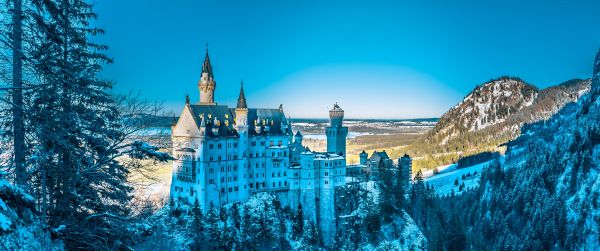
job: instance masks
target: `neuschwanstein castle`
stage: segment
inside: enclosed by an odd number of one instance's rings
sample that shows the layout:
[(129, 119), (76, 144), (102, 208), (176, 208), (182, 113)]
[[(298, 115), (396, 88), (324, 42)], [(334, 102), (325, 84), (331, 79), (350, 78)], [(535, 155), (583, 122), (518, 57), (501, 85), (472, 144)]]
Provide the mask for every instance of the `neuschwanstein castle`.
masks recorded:
[(200, 93), (200, 102), (194, 105), (186, 96), (186, 104), (176, 124), (172, 128), (173, 154), (174, 159), (170, 198), (189, 203), (197, 200), (205, 211), (212, 202), (216, 206), (238, 201), (246, 201), (253, 193), (266, 192), (275, 194), (283, 204), (295, 209), (301, 203), (305, 219), (310, 219), (317, 224), (326, 243), (333, 241), (336, 227), (334, 206), (336, 187), (345, 186), (346, 162), (346, 139), (349, 129), (343, 126), (344, 111), (336, 104), (329, 112), (330, 124), (326, 129), (327, 143), (327, 152), (314, 152), (302, 146), (302, 134), (298, 131), (294, 134), (291, 125), (291, 120), (287, 119), (281, 105), (274, 109), (248, 108), (242, 84), (236, 108), (214, 102), (214, 93), (217, 86), (207, 51), (198, 86)]

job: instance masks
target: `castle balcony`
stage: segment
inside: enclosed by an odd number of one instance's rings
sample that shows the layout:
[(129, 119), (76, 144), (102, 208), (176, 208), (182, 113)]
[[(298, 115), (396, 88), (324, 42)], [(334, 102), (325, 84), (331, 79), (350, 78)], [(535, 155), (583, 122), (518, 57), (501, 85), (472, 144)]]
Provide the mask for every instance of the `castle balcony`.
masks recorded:
[(177, 174), (176, 173), (177, 181), (179, 181), (193, 183), (194, 183), (194, 179), (195, 177), (189, 175)]

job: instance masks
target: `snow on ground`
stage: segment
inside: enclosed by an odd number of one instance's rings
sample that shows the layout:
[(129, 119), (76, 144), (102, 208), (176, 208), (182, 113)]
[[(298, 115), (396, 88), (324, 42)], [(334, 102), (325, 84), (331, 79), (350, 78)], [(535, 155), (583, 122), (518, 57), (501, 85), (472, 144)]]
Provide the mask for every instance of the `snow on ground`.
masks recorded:
[[(446, 165), (438, 167), (437, 166), (438, 174), (438, 175), (456, 170), (457, 166), (456, 164), (449, 164), (451, 165)], [(433, 172), (433, 168), (429, 170), (423, 171), (422, 174), (423, 178), (428, 178), (434, 176)]]
[[(453, 190), (455, 194), (459, 194), (463, 191), (459, 191), (459, 186), (454, 184), (455, 180), (458, 180), (459, 185), (464, 183), (465, 187), (463, 190), (473, 188), (478, 186), (482, 169), (490, 165), (491, 161), (490, 161), (468, 167), (457, 169), (455, 164), (445, 166), (438, 168), (441, 172), (439, 174), (425, 178), (423, 181), (433, 186), (437, 194), (441, 196), (446, 195), (450, 195)], [(464, 174), (465, 179), (461, 178)]]

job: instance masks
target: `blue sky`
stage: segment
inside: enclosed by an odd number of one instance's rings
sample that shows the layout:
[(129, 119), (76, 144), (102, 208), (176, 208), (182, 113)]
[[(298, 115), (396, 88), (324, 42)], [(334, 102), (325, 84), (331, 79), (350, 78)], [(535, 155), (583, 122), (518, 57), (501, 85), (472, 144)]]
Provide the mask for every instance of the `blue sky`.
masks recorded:
[(104, 0), (97, 3), (98, 25), (107, 31), (100, 40), (111, 48), (108, 53), (116, 62), (106, 67), (103, 76), (116, 81), (115, 92), (141, 90), (146, 99), (162, 101), (167, 109), (179, 113), (188, 92), (193, 102), (198, 100), (197, 84), (207, 42), (217, 83), (216, 102), (234, 106), (239, 92), (239, 82), (243, 80), (249, 107), (277, 107), (282, 103), (287, 114), (297, 118), (325, 117), (334, 102), (338, 102), (350, 118), (409, 118), (438, 117), (458, 102), (478, 84), (503, 75), (517, 76), (541, 88), (557, 84), (573, 78), (587, 78), (591, 73), (593, 57), (600, 46), (600, 1), (342, 1), (276, 1)]

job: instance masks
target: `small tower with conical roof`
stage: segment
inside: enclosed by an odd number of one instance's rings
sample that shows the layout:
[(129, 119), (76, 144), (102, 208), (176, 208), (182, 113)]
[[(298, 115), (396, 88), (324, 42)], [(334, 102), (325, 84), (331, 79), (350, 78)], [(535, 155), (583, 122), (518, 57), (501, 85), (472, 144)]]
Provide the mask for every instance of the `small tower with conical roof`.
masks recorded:
[(330, 126), (326, 128), (327, 146), (327, 152), (338, 154), (345, 156), (346, 154), (346, 139), (348, 132), (348, 128), (343, 126), (344, 110), (343, 111), (337, 103), (333, 107), (329, 112), (330, 122)]
[(243, 82), (241, 82), (240, 85), (240, 91), (235, 111), (236, 113), (236, 126), (246, 126), (247, 128), (248, 118), (248, 110), (245, 96), (243, 86)]
[(295, 135), (294, 138), (294, 143), (296, 143), (300, 145), (302, 145), (303, 136), (300, 131), (301, 130), (298, 130)]
[(202, 68), (201, 78), (198, 82), (198, 86), (200, 93), (200, 104), (211, 105), (215, 105), (214, 98), (214, 94), (216, 87), (216, 82), (215, 82), (211, 64), (209, 59), (208, 48), (207, 48), (204, 62)]

